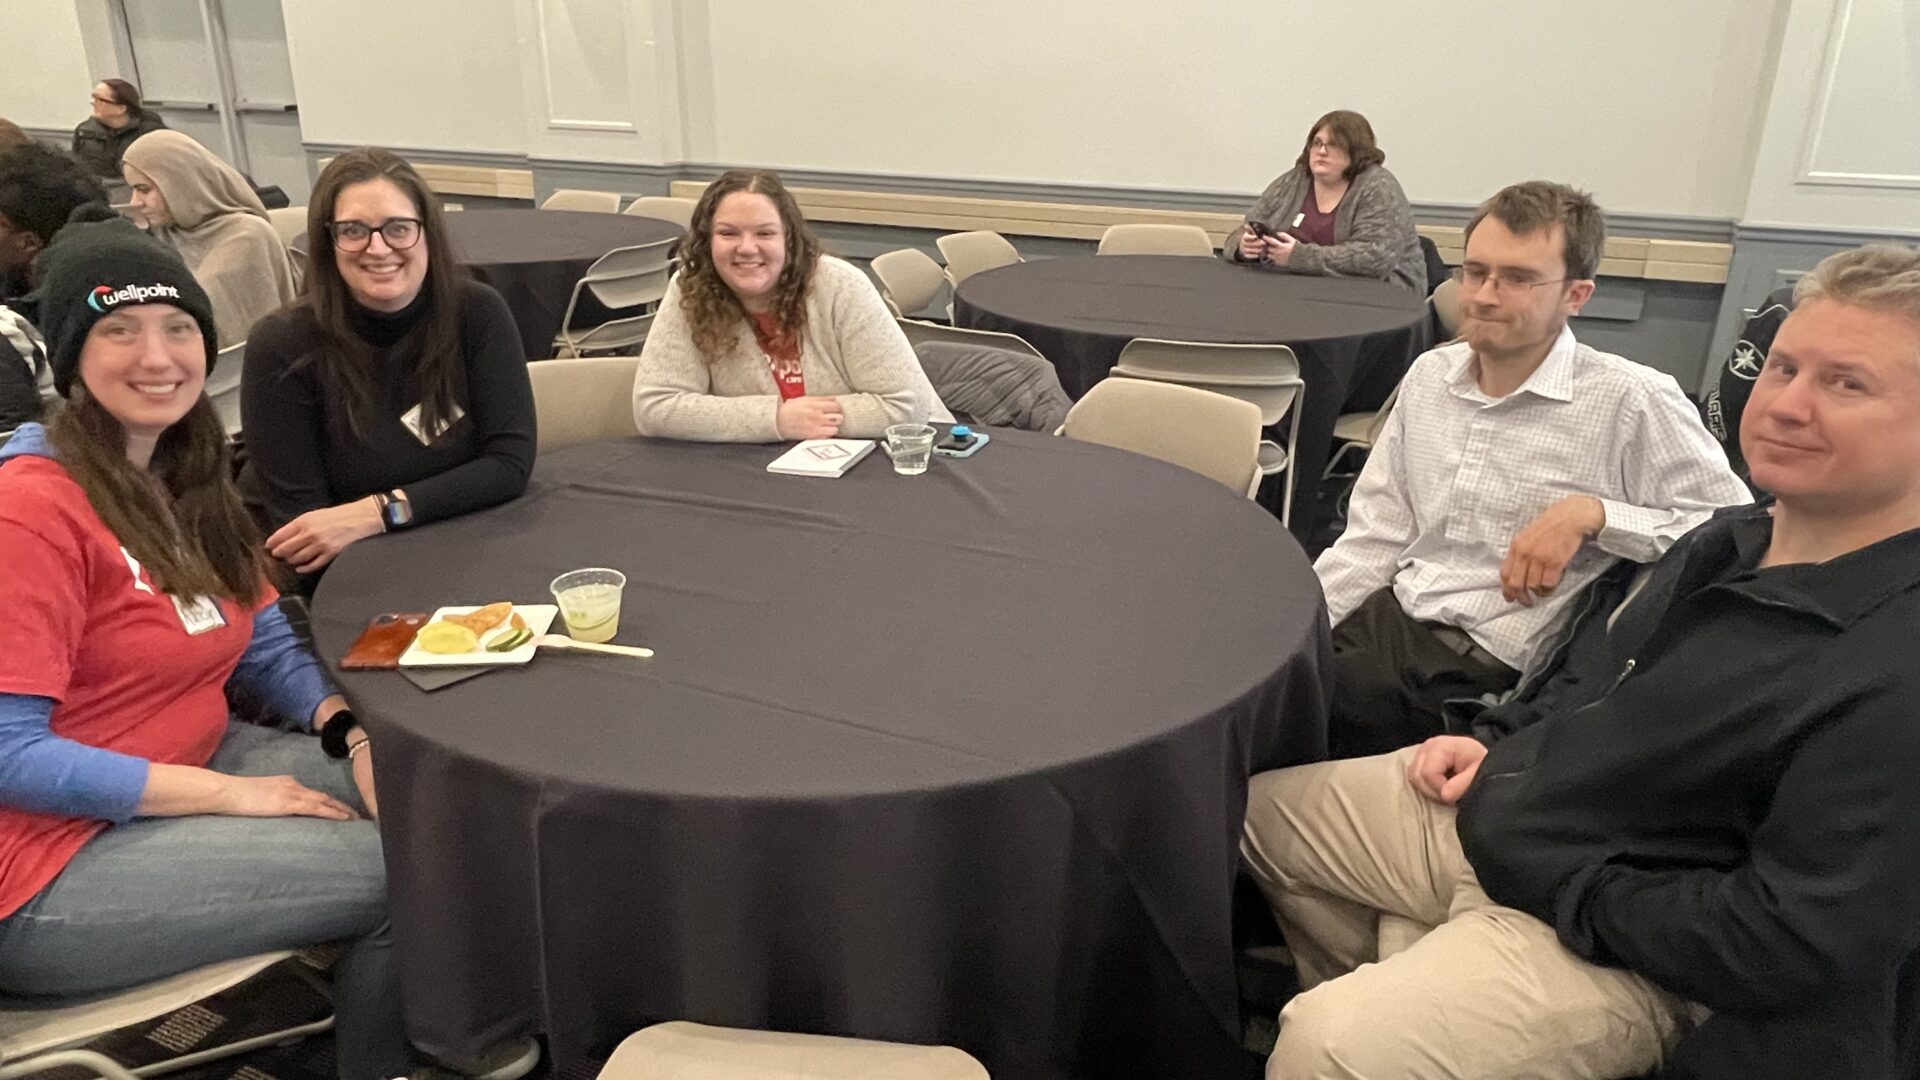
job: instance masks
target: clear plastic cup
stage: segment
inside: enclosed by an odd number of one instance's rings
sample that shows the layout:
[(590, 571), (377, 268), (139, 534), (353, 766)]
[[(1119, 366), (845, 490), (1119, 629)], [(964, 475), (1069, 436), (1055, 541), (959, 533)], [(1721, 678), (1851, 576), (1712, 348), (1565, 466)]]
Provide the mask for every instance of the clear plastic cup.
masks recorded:
[(568, 572), (554, 579), (550, 586), (570, 636), (576, 640), (591, 643), (603, 643), (612, 639), (618, 632), (622, 596), (626, 578), (621, 571), (603, 568), (588, 568)]
[(901, 475), (920, 475), (927, 471), (931, 456), (933, 443), (937, 433), (934, 427), (923, 424), (901, 424), (888, 427), (885, 432), (887, 452), (892, 460), (894, 471)]

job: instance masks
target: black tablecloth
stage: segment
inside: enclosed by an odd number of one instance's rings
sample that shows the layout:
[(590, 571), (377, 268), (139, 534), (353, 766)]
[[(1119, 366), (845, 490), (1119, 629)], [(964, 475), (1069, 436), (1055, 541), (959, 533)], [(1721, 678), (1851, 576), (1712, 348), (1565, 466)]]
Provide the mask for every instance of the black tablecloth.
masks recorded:
[[(680, 236), (684, 231), (672, 223), (639, 216), (526, 209), (469, 210), (445, 215), (458, 257), (481, 279), (501, 293), (513, 312), (529, 359), (549, 358), (574, 285), (594, 261), (614, 248), (652, 243)], [(589, 295), (583, 295), (574, 325), (589, 325), (607, 318), (608, 311)]]
[(344, 674), (344, 686), (376, 739), (382, 821), (411, 1031), (423, 1047), (458, 1059), (517, 1034), (544, 1030), (561, 1069), (659, 1018), (962, 1046), (998, 1078), (1242, 1075), (1229, 905), (1248, 774), (1323, 754), (1328, 642), (1319, 586), (1296, 543), (1253, 503), (1183, 469), (1102, 447), (1001, 429), (979, 455), (899, 478), (878, 451), (839, 481), (772, 476), (763, 469), (781, 448), (630, 441), (577, 448), (543, 458), (526, 497), (490, 512), (354, 544), (323, 580), (313, 618), (323, 654), (335, 659), (372, 614), (506, 598), (539, 602), (556, 572), (603, 564), (629, 574), (619, 640), (653, 646), (653, 661), (545, 652), (532, 663), (423, 695), (392, 672)]
[(959, 326), (1020, 334), (1057, 367), (1063, 387), (1075, 400), (1108, 374), (1125, 345), (1135, 337), (1232, 343), (1284, 343), (1296, 350), (1304, 381), (1294, 506), (1296, 534), (1305, 535), (1339, 414), (1379, 407), (1425, 342), (1425, 301), (1406, 290), (1383, 282), (1274, 273), (1212, 259), (1172, 256), (1078, 256), (1019, 263), (970, 276), (955, 293), (954, 318)]
[[(652, 243), (681, 236), (684, 230), (669, 222), (639, 216), (510, 208), (460, 211), (443, 215), (456, 258), (504, 297), (515, 318), (527, 359), (544, 359), (553, 355), (553, 344), (575, 285), (594, 261), (614, 248)], [(589, 294), (583, 294), (574, 325), (591, 325), (608, 317), (608, 311)], [(305, 250), (304, 236), (294, 243), (295, 250)]]

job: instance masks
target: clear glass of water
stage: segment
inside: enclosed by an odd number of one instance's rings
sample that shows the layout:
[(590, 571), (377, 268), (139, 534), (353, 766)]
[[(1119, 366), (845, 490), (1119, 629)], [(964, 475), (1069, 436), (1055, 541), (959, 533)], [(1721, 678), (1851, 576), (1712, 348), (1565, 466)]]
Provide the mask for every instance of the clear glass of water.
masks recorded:
[(933, 443), (937, 433), (934, 427), (923, 424), (899, 424), (886, 428), (886, 447), (896, 473), (902, 475), (919, 475), (926, 472), (930, 461)]
[(554, 579), (550, 586), (571, 637), (582, 642), (603, 643), (612, 639), (618, 632), (622, 596), (626, 578), (621, 571), (603, 568), (588, 568), (568, 572)]

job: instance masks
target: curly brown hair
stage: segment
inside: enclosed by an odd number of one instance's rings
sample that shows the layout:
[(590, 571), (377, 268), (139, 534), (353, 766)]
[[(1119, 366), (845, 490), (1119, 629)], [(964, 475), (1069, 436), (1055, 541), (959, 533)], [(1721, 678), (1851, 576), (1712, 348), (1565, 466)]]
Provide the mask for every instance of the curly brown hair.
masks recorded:
[(746, 320), (746, 310), (731, 288), (719, 276), (712, 257), (713, 222), (718, 205), (725, 196), (738, 192), (764, 195), (775, 205), (785, 231), (785, 264), (776, 283), (772, 309), (784, 340), (797, 341), (805, 327), (805, 304), (823, 248), (777, 174), (761, 170), (729, 170), (707, 187), (694, 209), (687, 236), (680, 246), (680, 267), (677, 275), (681, 308), (688, 321), (693, 342), (705, 361), (712, 363), (734, 344)]

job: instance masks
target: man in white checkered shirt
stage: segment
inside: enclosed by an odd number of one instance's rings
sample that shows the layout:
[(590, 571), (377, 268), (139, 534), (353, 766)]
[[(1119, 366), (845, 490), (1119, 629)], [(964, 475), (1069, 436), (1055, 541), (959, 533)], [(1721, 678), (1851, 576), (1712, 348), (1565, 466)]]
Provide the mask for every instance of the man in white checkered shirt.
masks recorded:
[(1578, 343), (1567, 324), (1591, 296), (1605, 234), (1601, 211), (1586, 193), (1537, 180), (1508, 187), (1483, 204), (1469, 222), (1460, 282), (1461, 339), (1419, 356), (1403, 382), (1397, 403), (1356, 484), (1345, 534), (1316, 561), (1334, 629), (1335, 693), (1329, 740), (1335, 758), (1385, 753), (1443, 732), (1442, 701), (1510, 690), (1563, 618), (1570, 600), (1618, 559), (1650, 562), (1719, 507), (1751, 499), (1673, 377)]

